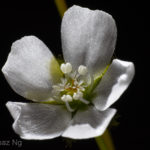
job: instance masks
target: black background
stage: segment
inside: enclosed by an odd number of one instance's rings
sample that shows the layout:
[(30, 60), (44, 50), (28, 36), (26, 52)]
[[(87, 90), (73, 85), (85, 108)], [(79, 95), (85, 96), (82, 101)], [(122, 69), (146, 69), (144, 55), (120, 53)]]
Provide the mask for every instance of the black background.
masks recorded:
[[(98, 9), (103, 10), (111, 14), (114, 18), (116, 22), (118, 30), (118, 36), (115, 54), (119, 59), (133, 61), (135, 65), (136, 71), (135, 77), (132, 83), (128, 89), (117, 102), (112, 106), (117, 108), (120, 117), (118, 120), (121, 124), (117, 127), (112, 129), (112, 134), (116, 150), (144, 150), (150, 137), (148, 133), (149, 128), (148, 123), (149, 116), (146, 116), (148, 113), (146, 106), (148, 106), (149, 98), (147, 98), (148, 92), (148, 62), (149, 49), (148, 44), (148, 21), (150, 17), (148, 17), (148, 12), (146, 8), (146, 3), (143, 1), (126, 1), (90, 0), (67, 0), (68, 8), (74, 4), (90, 8), (91, 9)], [(61, 19), (54, 4), (53, 0), (31, 1), (25, 0), (15, 1), (17, 0), (7, 1), (9, 0), (1, 1), (0, 4), (0, 69), (4, 65), (12, 43), (23, 36), (28, 35), (35, 35), (45, 42), (47, 45), (55, 55), (61, 54), (61, 48), (60, 31)], [(5, 103), (10, 100), (13, 101), (26, 101), (21, 97), (15, 93), (14, 93), (4, 78), (2, 73), (0, 73), (0, 141), (4, 141), (13, 139), (20, 140), (18, 136), (14, 132), (11, 127), (13, 120), (5, 106)], [(66, 147), (67, 141), (61, 138), (57, 138), (52, 140), (38, 141), (30, 141), (22, 140), (23, 144), (20, 149), (54, 149), (87, 149), (98, 150), (93, 139), (89, 140), (76, 141), (72, 143), (72, 148)], [(16, 146), (4, 146), (0, 145), (0, 150), (4, 149), (19, 148)]]

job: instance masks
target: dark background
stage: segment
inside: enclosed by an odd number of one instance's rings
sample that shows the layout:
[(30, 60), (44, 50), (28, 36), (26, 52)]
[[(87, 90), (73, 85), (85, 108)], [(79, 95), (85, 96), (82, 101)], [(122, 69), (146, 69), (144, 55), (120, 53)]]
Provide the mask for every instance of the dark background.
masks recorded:
[[(148, 133), (149, 128), (148, 123), (149, 116), (146, 116), (148, 113), (146, 106), (148, 106), (149, 98), (145, 97), (148, 95), (148, 69), (149, 71), (148, 62), (149, 48), (147, 43), (149, 38), (148, 33), (148, 21), (150, 17), (148, 17), (148, 12), (146, 8), (146, 3), (143, 1), (126, 1), (90, 0), (66, 0), (68, 7), (72, 6), (74, 4), (90, 8), (91, 9), (98, 9), (103, 10), (111, 14), (114, 18), (116, 22), (118, 30), (118, 36), (115, 54), (119, 59), (131, 61), (135, 63), (136, 72), (134, 80), (126, 92), (122, 96), (117, 103), (112, 106), (117, 109), (120, 116), (118, 120), (121, 125), (112, 128), (112, 135), (116, 149), (117, 150), (144, 150), (150, 137)], [(45, 42), (47, 45), (55, 55), (61, 54), (61, 48), (60, 31), (61, 19), (55, 6), (53, 0), (31, 1), (25, 0), (15, 1), (17, 0), (7, 1), (9, 0), (1, 1), (0, 2), (0, 69), (4, 65), (12, 43), (23, 36), (28, 35), (35, 35)], [(0, 141), (4, 141), (13, 139), (20, 140), (18, 136), (14, 132), (11, 127), (13, 120), (5, 106), (5, 103), (10, 100), (13, 101), (26, 101), (21, 97), (15, 93), (14, 93), (4, 78), (2, 73), (0, 73)], [(55, 138), (57, 139), (42, 141), (30, 141), (22, 140), (23, 144), (20, 149), (59, 149), (76, 149), (80, 150), (87, 149), (98, 150), (93, 139), (89, 140), (76, 141), (72, 143), (72, 147), (68, 148), (70, 144), (61, 138)], [(4, 149), (18, 148), (17, 146), (9, 147), (11, 146), (0, 146), (0, 150)]]

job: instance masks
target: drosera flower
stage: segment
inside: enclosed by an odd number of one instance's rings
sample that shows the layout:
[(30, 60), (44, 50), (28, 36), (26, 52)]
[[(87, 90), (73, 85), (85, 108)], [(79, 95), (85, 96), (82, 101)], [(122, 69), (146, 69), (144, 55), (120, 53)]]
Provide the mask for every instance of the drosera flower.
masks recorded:
[(117, 33), (116, 25), (111, 15), (99, 10), (92, 11), (87, 8), (83, 8), (79, 6), (73, 6), (67, 10), (62, 21), (61, 31), (62, 47), (64, 59), (64, 64), (59, 65), (57, 61), (51, 52), (41, 40), (34, 36), (26, 36), (17, 41), (12, 44), (11, 51), (5, 64), (2, 69), (2, 71), (8, 82), (14, 91), (27, 99), (32, 100), (29, 103), (13, 102), (8, 101), (6, 105), (14, 120), (13, 127), (14, 131), (24, 139), (37, 139), (41, 140), (46, 139), (51, 139), (60, 136), (75, 139), (84, 139), (96, 137), (102, 135), (112, 118), (115, 114), (116, 110), (112, 108), (109, 108), (122, 94), (126, 90), (134, 75), (134, 66), (132, 62), (123, 61), (118, 59), (112, 59), (116, 41)]

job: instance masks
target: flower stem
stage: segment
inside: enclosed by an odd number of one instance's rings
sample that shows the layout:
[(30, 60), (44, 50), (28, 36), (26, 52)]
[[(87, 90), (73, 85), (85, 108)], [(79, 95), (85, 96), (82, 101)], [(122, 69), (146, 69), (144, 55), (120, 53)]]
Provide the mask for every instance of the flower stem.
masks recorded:
[(67, 6), (65, 0), (54, 0), (55, 3), (59, 13), (62, 18), (64, 14), (64, 13), (67, 9)]
[(115, 150), (115, 148), (110, 134), (108, 130), (106, 130), (103, 135), (95, 138), (97, 145), (98, 146), (100, 150)]

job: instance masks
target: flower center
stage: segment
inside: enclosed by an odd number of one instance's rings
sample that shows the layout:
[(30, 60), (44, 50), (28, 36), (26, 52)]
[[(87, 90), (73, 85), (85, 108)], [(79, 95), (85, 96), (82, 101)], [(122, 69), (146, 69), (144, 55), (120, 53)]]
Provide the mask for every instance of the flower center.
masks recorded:
[(89, 101), (85, 100), (84, 97), (84, 93), (86, 89), (90, 83), (91, 79), (90, 75), (88, 74), (88, 70), (86, 66), (81, 65), (79, 66), (77, 71), (73, 71), (72, 66), (69, 62), (61, 64), (60, 68), (63, 73), (63, 78), (61, 78), (61, 82), (58, 84), (53, 86), (53, 92), (52, 90), (54, 100), (59, 101), (61, 101), (65, 103), (67, 108), (70, 112), (73, 112), (75, 110), (70, 107), (70, 103), (72, 103), (76, 101), (79, 101), (85, 104), (89, 104)]

